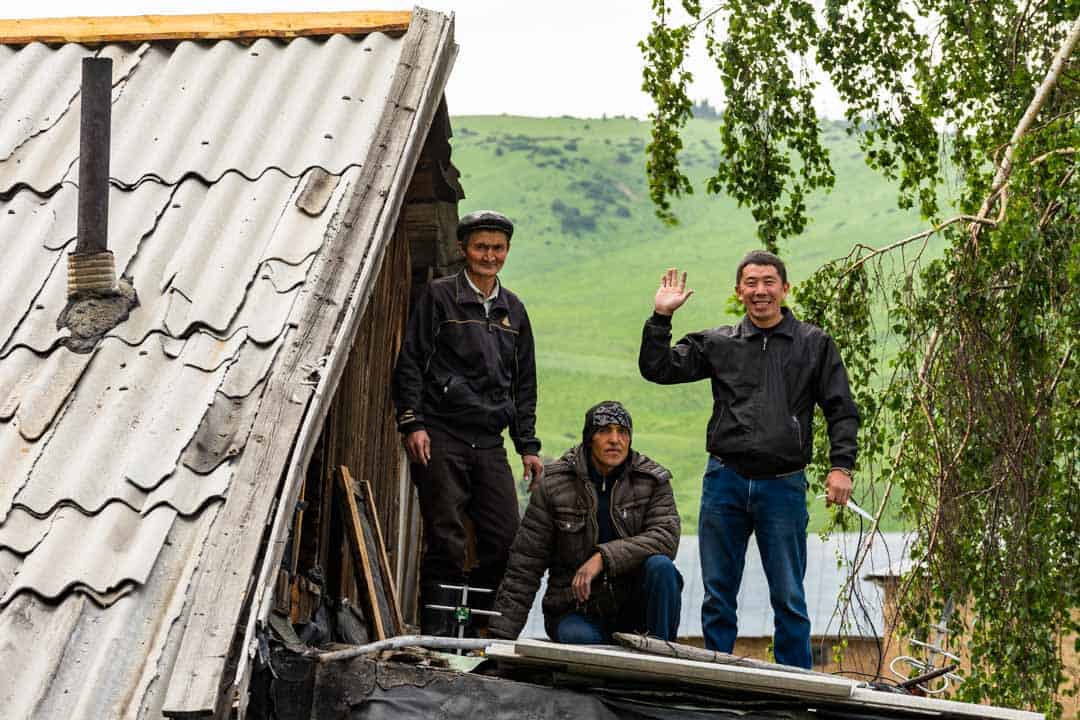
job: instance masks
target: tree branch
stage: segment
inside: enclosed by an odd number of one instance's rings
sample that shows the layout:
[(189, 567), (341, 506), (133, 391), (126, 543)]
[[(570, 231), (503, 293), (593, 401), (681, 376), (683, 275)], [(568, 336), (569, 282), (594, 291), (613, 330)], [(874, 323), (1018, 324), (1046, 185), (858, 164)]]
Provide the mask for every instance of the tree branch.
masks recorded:
[(928, 237), (939, 232), (950, 225), (960, 222), (964, 222), (994, 226), (999, 221), (971, 215), (958, 215), (928, 229), (881, 248), (874, 248), (863, 245), (858, 246), (872, 250), (869, 254), (860, 258), (844, 271), (841, 277), (853, 272), (873, 258), (914, 242)]
[[(1016, 127), (999, 163), (987, 197), (977, 214), (977, 218), (988, 218), (993, 202), (1007, 181), (1011, 172), (1014, 153), (1020, 141), (1030, 128), (1038, 114), (1048, 99), (1080, 38), (1080, 16), (1074, 22), (1027, 109)], [(976, 241), (981, 225), (973, 223), (971, 229), (972, 239)]]

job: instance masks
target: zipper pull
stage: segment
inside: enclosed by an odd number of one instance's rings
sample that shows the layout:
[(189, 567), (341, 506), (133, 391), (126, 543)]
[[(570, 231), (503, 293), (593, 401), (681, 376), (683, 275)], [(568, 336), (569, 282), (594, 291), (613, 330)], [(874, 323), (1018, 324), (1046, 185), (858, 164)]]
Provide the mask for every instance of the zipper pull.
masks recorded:
[(765, 352), (767, 347), (768, 335), (763, 335), (763, 352)]
[(606, 492), (606, 477), (602, 477), (602, 487), (601, 491), (602, 493)]

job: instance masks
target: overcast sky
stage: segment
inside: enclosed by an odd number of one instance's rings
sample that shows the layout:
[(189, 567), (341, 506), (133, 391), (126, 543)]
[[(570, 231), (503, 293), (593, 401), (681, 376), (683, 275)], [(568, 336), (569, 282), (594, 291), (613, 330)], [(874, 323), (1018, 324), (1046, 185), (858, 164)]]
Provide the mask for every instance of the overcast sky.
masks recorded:
[[(539, 116), (572, 115), (582, 117), (625, 114), (645, 118), (652, 107), (648, 97), (640, 90), (642, 60), (636, 44), (647, 34), (651, 19), (650, 0), (546, 0), (537, 4), (515, 0), (426, 0), (421, 6), (456, 14), (456, 39), (461, 49), (446, 93), (451, 114), (513, 114)], [(5, 2), (4, 17), (61, 17), (91, 13), (97, 15), (168, 14), (187, 13), (340, 11), (362, 9), (408, 9), (418, 3), (386, 0), (100, 0), (89, 4), (84, 0), (35, 0), (22, 3)], [(692, 96), (718, 105), (722, 99), (716, 72), (709, 72), (707, 59), (698, 52)], [(834, 103), (822, 93), (821, 107), (829, 116), (838, 116)]]

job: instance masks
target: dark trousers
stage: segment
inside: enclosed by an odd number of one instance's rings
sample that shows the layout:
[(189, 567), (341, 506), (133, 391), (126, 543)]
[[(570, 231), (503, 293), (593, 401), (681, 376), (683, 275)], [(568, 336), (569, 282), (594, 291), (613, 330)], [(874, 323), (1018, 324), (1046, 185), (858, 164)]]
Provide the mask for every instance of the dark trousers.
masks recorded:
[(664, 555), (652, 555), (646, 560), (637, 576), (641, 580), (637, 584), (640, 589), (623, 608), (616, 618), (600, 618), (575, 611), (568, 614), (558, 621), (554, 639), (558, 642), (570, 644), (612, 644), (612, 632), (639, 632), (643, 630), (650, 636), (669, 641), (677, 640), (681, 608), (682, 577), (670, 558)]
[[(505, 448), (478, 449), (440, 430), (428, 428), (431, 441), (431, 459), (426, 467), (415, 463), (411, 465), (412, 477), (417, 486), (425, 540), (421, 568), (421, 587), (441, 582), (457, 584), (467, 579), (470, 585), (496, 590), (505, 572), (510, 547), (519, 526), (519, 512), (513, 476), (510, 469)], [(466, 518), (470, 518), (475, 529), (477, 566), (470, 572), (466, 566)], [(494, 597), (493, 593), (486, 600), (490, 603)]]

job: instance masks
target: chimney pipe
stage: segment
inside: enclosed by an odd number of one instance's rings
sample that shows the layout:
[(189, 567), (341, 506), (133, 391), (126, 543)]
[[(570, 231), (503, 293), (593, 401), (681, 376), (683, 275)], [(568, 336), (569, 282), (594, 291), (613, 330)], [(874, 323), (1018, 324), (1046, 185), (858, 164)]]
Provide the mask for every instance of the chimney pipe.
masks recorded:
[(86, 290), (115, 291), (115, 263), (108, 246), (109, 167), (111, 136), (111, 112), (112, 60), (108, 58), (88, 58), (82, 60), (80, 147), (77, 239), (75, 252), (69, 256), (68, 289), (69, 297)]

